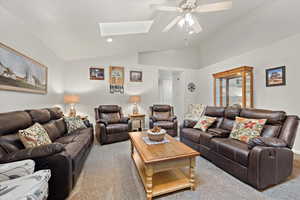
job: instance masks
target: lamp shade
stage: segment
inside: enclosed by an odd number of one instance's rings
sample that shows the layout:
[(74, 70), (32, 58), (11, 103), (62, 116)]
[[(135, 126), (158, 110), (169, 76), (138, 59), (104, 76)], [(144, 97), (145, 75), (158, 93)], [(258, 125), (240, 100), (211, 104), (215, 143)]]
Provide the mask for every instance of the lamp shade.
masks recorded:
[(141, 102), (141, 97), (137, 95), (133, 95), (135, 96), (130, 96), (129, 101), (131, 103), (137, 103)]
[(78, 103), (80, 101), (80, 97), (77, 95), (65, 95), (64, 98), (64, 102), (67, 104)]

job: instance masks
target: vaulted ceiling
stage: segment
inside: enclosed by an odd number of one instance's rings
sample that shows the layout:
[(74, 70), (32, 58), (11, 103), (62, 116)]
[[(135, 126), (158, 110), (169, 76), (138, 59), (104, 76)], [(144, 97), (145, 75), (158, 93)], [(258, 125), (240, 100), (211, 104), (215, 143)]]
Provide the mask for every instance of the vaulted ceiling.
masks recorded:
[[(65, 60), (70, 60), (103, 56), (119, 55), (130, 52), (139, 52), (163, 50), (186, 47), (185, 34), (177, 27), (167, 33), (162, 33), (162, 29), (178, 14), (161, 12), (151, 9), (150, 4), (158, 4), (177, 5), (180, 1), (172, 0), (25, 0), (0, 0), (0, 6), (7, 10), (25, 24), (31, 32), (60, 57)], [(202, 25), (204, 30), (199, 34), (193, 35), (189, 37), (188, 42), (190, 46), (200, 46), (202, 41), (208, 38), (215, 33), (222, 31), (222, 28), (242, 18), (255, 9), (270, 0), (233, 0), (233, 9), (215, 13), (197, 14), (197, 17)], [(140, 20), (154, 20), (153, 26), (148, 34), (141, 34), (122, 36), (115, 36), (112, 43), (107, 43), (105, 38), (101, 37), (98, 22), (113, 22), (138, 21)], [(219, 2), (215, 0), (202, 0), (201, 3), (208, 3)]]

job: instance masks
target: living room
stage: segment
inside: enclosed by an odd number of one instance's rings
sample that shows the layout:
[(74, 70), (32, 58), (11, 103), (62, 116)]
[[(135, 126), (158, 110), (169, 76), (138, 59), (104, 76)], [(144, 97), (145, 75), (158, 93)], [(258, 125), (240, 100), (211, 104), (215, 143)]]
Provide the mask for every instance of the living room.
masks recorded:
[[(115, 0), (105, 1), (49, 1), (30, 0), (22, 2), (15, 0), (0, 0), (0, 68), (0, 77), (11, 77), (15, 80), (21, 80), (18, 74), (10, 71), (25, 72), (20, 59), (46, 70), (42, 79), (44, 86), (37, 90), (13, 86), (0, 82), (0, 147), (13, 156), (1, 155), (0, 171), (8, 164), (17, 169), (15, 162), (24, 161), (27, 166), (35, 162), (35, 168), (32, 173), (45, 173), (46, 184), (37, 199), (92, 199), (188, 199), (298, 199), (300, 194), (298, 187), (300, 183), (300, 141), (298, 126), (300, 111), (297, 90), (298, 85), (300, 38), (299, 1), (269, 0), (254, 0), (250, 1), (226, 0), (151, 0), (143, 2), (135, 0), (123, 2)], [(80, 116), (81, 121), (86, 123), (84, 131), (75, 134), (80, 143), (86, 142), (77, 161), (68, 151), (79, 152), (79, 146), (68, 146), (77, 138), (66, 135), (71, 140), (50, 136), (54, 147), (46, 150), (67, 154), (69, 158), (65, 160), (52, 154), (59, 166), (39, 162), (42, 154), (37, 148), (26, 148), (21, 144), (23, 153), (7, 151), (6, 143), (8, 136), (39, 122), (44, 126), (50, 121), (61, 121), (70, 115)], [(206, 131), (201, 135), (194, 131), (196, 125), (187, 120), (193, 106), (198, 105), (202, 111), (196, 122), (204, 117), (228, 119), (232, 123), (228, 131), (220, 130), (223, 122), (215, 123), (213, 140), (217, 141), (224, 133), (233, 141), (231, 133), (237, 118), (266, 119), (260, 137), (268, 127), (277, 133), (274, 141), (254, 138), (242, 144), (249, 149), (230, 151), (218, 143), (207, 144)], [(154, 179), (164, 177), (160, 172), (150, 181), (148, 176), (143, 179), (135, 160), (137, 152), (142, 155), (145, 150), (155, 147), (165, 156), (176, 154), (191, 153), (187, 163), (174, 161), (172, 167), (185, 165), (183, 172), (188, 178), (188, 183), (181, 187), (179, 182), (171, 189), (163, 188), (161, 192), (156, 192)], [(114, 133), (113, 137), (102, 136), (108, 123), (101, 119), (102, 113), (119, 112), (122, 117), (128, 117), (126, 134)], [(147, 143), (134, 137), (141, 131), (146, 135), (149, 129), (156, 131), (167, 130), (163, 142), (158, 144)], [(254, 156), (249, 152), (264, 146), (272, 150), (256, 158), (261, 168), (250, 165)], [(159, 124), (155, 112), (172, 114), (172, 128)], [(22, 199), (26, 198), (3, 192), (0, 199)], [(13, 62), (14, 67), (10, 68), (5, 51), (19, 58)], [(178, 142), (178, 148), (163, 151), (163, 147)], [(151, 169), (145, 166), (145, 173), (150, 173), (157, 167), (154, 163)], [(278, 75), (279, 70), (279, 84), (272, 82), (272, 77)], [(22, 111), (22, 116), (9, 116), (14, 111)], [(235, 83), (238, 91), (236, 97), (231, 96)], [(71, 172), (61, 170), (60, 165), (72, 168)], [(141, 156), (144, 163), (152, 163), (150, 158)], [(58, 178), (65, 173), (71, 177), (67, 180)], [(137, 26), (138, 22), (143, 22), (144, 33)], [(251, 113), (247, 110), (258, 109), (268, 110)], [(26, 71), (24, 79), (32, 75)], [(19, 117), (26, 121), (24, 125), (17, 125), (23, 121)], [(5, 185), (0, 176), (0, 186)], [(249, 156), (243, 160), (246, 150)], [(121, 74), (119, 78), (112, 77), (116, 74)], [(47, 112), (38, 112), (47, 107)], [(189, 27), (190, 15), (193, 22)], [(23, 194), (26, 188), (17, 192)], [(285, 149), (284, 153), (275, 148)], [(33, 153), (39, 154), (29, 159)], [(113, 104), (119, 107), (106, 107)], [(180, 25), (181, 20), (186, 24)]]

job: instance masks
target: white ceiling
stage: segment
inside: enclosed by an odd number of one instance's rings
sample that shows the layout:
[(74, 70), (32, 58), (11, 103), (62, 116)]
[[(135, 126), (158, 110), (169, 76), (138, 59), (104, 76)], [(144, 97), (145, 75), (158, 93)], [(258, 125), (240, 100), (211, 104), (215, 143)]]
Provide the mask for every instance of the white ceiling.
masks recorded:
[[(35, 36), (39, 38), (47, 47), (51, 49), (60, 57), (65, 60), (73, 60), (103, 56), (119, 55), (130, 52), (134, 53), (139, 52), (165, 50), (169, 49), (186, 47), (186, 43), (184, 40), (184, 33), (177, 27), (169, 33), (162, 33), (161, 31), (176, 14), (155, 11), (150, 8), (150, 4), (162, 4), (175, 5), (179, 2), (176, 0), (25, 0), (0, 0), (0, 5), (21, 20)], [(233, 0), (234, 5), (232, 10), (215, 13), (197, 14), (197, 17), (205, 30), (201, 33), (190, 37), (189, 42), (191, 46), (201, 45), (201, 41), (218, 31), (222, 31), (222, 27), (235, 21), (240, 19), (254, 9), (266, 2), (266, 0)], [(155, 20), (149, 34), (140, 34), (114, 37), (113, 43), (107, 43), (106, 38), (100, 37), (99, 22), (117, 22), (147, 20), (151, 20)], [(203, 3), (217, 2), (217, 0), (202, 0)]]

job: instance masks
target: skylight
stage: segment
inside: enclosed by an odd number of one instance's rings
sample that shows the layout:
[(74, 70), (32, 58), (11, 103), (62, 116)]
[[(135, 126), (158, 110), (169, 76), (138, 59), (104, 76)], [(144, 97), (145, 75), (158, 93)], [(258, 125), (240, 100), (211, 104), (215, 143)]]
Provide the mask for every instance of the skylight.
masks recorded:
[(134, 21), (124, 22), (104, 23), (99, 23), (101, 36), (103, 37), (120, 35), (139, 34), (143, 33), (147, 33), (149, 32), (153, 22), (153, 20), (148, 20), (150, 21)]

